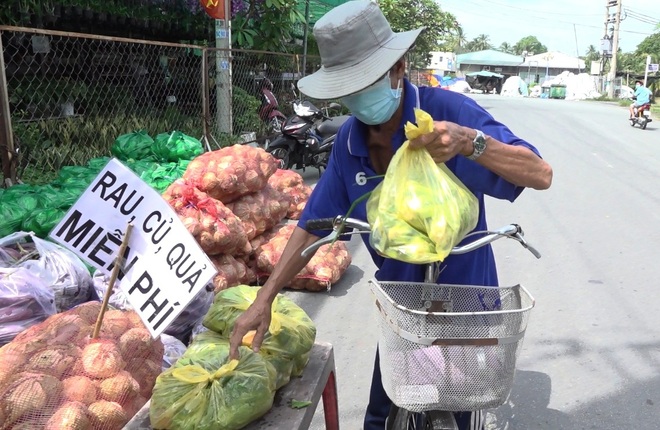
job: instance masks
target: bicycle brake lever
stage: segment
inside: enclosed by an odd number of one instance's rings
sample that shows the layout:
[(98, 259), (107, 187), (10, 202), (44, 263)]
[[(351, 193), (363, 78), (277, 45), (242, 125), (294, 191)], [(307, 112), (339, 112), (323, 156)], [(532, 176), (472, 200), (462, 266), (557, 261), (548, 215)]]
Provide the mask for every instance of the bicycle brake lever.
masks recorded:
[(306, 248), (301, 252), (301, 257), (306, 258), (312, 255), (323, 245), (331, 243), (337, 239), (338, 235), (338, 231), (333, 231), (327, 236), (319, 240)]
[(514, 236), (522, 246), (531, 252), (537, 259), (541, 259), (541, 255), (540, 252), (524, 239), (524, 234), (523, 236), (522, 228), (519, 232), (514, 235)]

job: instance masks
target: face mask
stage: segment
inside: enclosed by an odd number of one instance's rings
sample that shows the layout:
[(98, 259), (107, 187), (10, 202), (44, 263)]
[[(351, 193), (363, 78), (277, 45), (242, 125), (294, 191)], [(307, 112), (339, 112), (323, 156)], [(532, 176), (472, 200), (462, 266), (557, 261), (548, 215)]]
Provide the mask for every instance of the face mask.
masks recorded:
[(397, 89), (392, 89), (389, 72), (383, 79), (358, 93), (342, 98), (343, 103), (347, 106), (353, 115), (362, 122), (369, 125), (376, 125), (383, 124), (393, 117), (393, 115), (400, 103), (401, 92), (400, 81)]

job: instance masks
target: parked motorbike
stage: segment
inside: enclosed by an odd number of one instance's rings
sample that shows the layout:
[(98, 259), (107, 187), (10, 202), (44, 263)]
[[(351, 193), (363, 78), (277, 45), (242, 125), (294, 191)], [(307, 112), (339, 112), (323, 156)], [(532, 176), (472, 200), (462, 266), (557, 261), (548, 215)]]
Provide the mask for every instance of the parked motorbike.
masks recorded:
[(281, 127), (286, 119), (286, 117), (279, 109), (278, 101), (273, 92), (273, 84), (269, 79), (265, 78), (260, 81), (259, 90), (262, 96), (262, 102), (259, 108), (259, 115), (262, 121), (268, 125), (268, 134), (281, 133)]
[(318, 108), (308, 101), (294, 100), (293, 105), (294, 114), (286, 119), (282, 127), (281, 134), (270, 142), (266, 150), (280, 160), (280, 168), (289, 169), (293, 168), (304, 169), (309, 166), (318, 168), (320, 172), (327, 167), (331, 150), (338, 130), (350, 116), (346, 115), (330, 117), (330, 111), (340, 111), (341, 107), (338, 103), (331, 103), (322, 110)]
[(647, 124), (652, 121), (651, 117), (644, 112), (650, 111), (651, 107), (651, 103), (648, 103), (635, 108), (635, 116), (629, 120), (632, 127), (639, 125), (642, 130), (646, 129)]

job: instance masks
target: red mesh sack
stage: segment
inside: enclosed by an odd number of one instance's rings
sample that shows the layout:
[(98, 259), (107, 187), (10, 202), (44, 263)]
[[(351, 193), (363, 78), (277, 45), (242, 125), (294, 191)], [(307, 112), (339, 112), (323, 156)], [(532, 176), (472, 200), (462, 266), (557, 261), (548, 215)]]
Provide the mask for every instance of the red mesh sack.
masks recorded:
[(237, 285), (253, 283), (257, 279), (256, 274), (253, 269), (248, 266), (247, 262), (242, 259), (234, 257), (230, 255), (211, 256), (210, 258), (218, 272), (212, 281), (214, 286), (214, 292), (218, 292)]
[(193, 186), (182, 180), (177, 180), (169, 186), (162, 196), (175, 210), (186, 227), (191, 233), (203, 250), (209, 255), (214, 255), (226, 253), (233, 254), (249, 254), (252, 249), (248, 242), (248, 238), (241, 220), (236, 217), (223, 203), (198, 190)]
[(101, 306), (99, 302), (88, 302), (61, 314), (57, 314), (23, 332), (11, 342), (0, 349), (0, 422), (3, 429), (35, 428), (53, 430), (68, 429), (119, 430), (144, 405), (151, 394), (156, 378), (160, 374), (164, 349), (161, 340), (154, 340), (135, 312), (107, 310), (98, 339), (90, 339)]
[(287, 212), (287, 218), (292, 219), (299, 219), (309, 197), (311, 193), (312, 188), (304, 184), (304, 181), (301, 175), (294, 171), (281, 169), (278, 169), (268, 180), (269, 185), (288, 196), (290, 200), (290, 205)]
[[(351, 258), (345, 243), (338, 241), (331, 245), (327, 244), (321, 247), (303, 269), (295, 277), (293, 281), (287, 286), (294, 289), (302, 289), (313, 291), (329, 290), (332, 284), (336, 283), (345, 272), (351, 262)], [(275, 236), (255, 250), (256, 262), (260, 278), (265, 278), (270, 274), (281, 257), (283, 250), (296, 226), (286, 224)]]
[(212, 197), (225, 203), (230, 202), (244, 195), (261, 190), (267, 183), (269, 177), (276, 171), (279, 161), (262, 149), (243, 145), (235, 145), (218, 150), (205, 153), (191, 161), (183, 175), (184, 179)]
[(243, 221), (247, 235), (250, 240), (277, 225), (285, 218), (290, 204), (290, 199), (284, 194), (267, 184), (262, 190), (242, 197), (235, 201), (227, 204), (227, 206), (237, 217)]

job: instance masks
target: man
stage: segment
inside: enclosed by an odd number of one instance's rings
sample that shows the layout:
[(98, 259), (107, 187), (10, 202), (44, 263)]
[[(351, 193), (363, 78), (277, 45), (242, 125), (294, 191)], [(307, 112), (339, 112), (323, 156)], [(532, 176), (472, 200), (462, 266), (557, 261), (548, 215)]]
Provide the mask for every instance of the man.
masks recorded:
[[(231, 338), (232, 353), (236, 354), (242, 338), (250, 330), (257, 330), (253, 345), (258, 348), (269, 326), (271, 305), (275, 296), (308, 262), (300, 256), (301, 251), (328, 232), (308, 233), (303, 229), (307, 220), (346, 214), (352, 202), (375, 188), (379, 180), (369, 178), (384, 174), (394, 153), (405, 141), (403, 125), (408, 121), (415, 122), (414, 108), (419, 107), (435, 118), (434, 131), (410, 143), (418, 147), (425, 146), (436, 162), (444, 162), (479, 199), (480, 211), (477, 230), (486, 229), (484, 194), (513, 201), (525, 187), (545, 189), (551, 185), (552, 170), (531, 145), (515, 136), (509, 129), (497, 122), (471, 99), (461, 94), (435, 88), (418, 88), (405, 79), (405, 62), (403, 58), (423, 29), (394, 34), (376, 3), (364, 0), (348, 2), (331, 10), (315, 24), (314, 33), (322, 58), (322, 69), (298, 81), (299, 89), (310, 97), (318, 99), (341, 98), (353, 115), (338, 132), (328, 166), (309, 199), (298, 228), (294, 232), (272, 274), (260, 291), (257, 300), (238, 320)], [(468, 254), (447, 257), (438, 281), (447, 283), (497, 286), (497, 277), (491, 247), (484, 247)], [(383, 429), (391, 404), (382, 386), (377, 352), (364, 430)], [(390, 281), (423, 281), (425, 266), (407, 264), (379, 256), (368, 248), (379, 270), (375, 278)], [(462, 430), (470, 428), (470, 421), (480, 421), (467, 412), (456, 414)], [(366, 206), (363, 201), (350, 216), (366, 220)], [(473, 429), (480, 430), (483, 424), (479, 424)]]
[(641, 106), (645, 104), (650, 103), (650, 99), (652, 92), (647, 88), (643, 85), (643, 81), (639, 80), (635, 80), (635, 91), (633, 96), (634, 102), (630, 106), (630, 117), (631, 119), (636, 116), (636, 109)]

